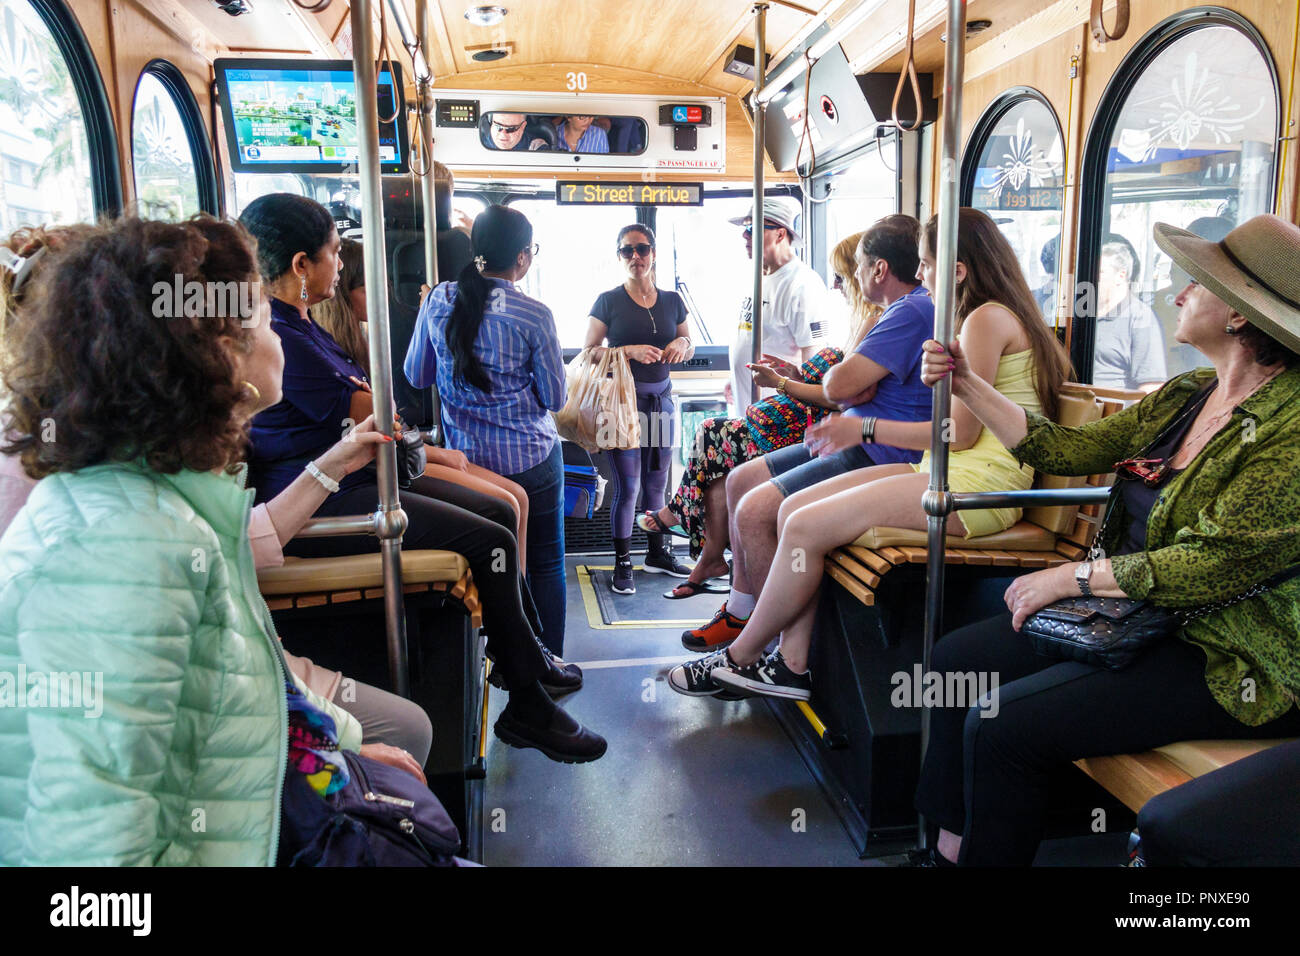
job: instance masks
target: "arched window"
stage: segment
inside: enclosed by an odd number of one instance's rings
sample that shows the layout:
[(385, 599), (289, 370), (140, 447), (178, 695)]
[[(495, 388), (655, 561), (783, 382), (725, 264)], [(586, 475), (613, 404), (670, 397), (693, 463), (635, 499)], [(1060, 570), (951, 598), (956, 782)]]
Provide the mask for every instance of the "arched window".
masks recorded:
[(94, 221), (97, 216), (116, 214), (122, 206), (115, 133), (103, 85), (86, 40), (74, 18), (59, 0), (0, 0), (0, 232), (7, 233), (21, 226)]
[(1276, 71), (1258, 32), (1243, 17), (1225, 10), (1204, 8), (1185, 12), (1161, 23), (1137, 44), (1102, 95), (1084, 155), (1078, 291), (1075, 304), (1074, 361), (1086, 380), (1100, 386), (1143, 390), (1209, 360), (1190, 346), (1174, 341), (1178, 310), (1175, 300), (1188, 278), (1156, 247), (1151, 230), (1157, 222), (1169, 223), (1217, 241), (1243, 220), (1273, 210), (1276, 179), (1276, 146), (1280, 132), (1280, 100)]
[(1050, 104), (1037, 90), (1021, 87), (1006, 91), (990, 105), (972, 131), (964, 156), (962, 174), (962, 203), (986, 211), (997, 223), (1015, 251), (1026, 278), (1048, 322), (1056, 321), (1055, 297), (1062, 224), (1064, 172), (1064, 147), (1060, 125)]
[(146, 66), (137, 84), (132, 117), (132, 157), (137, 206), (140, 215), (149, 218), (175, 220), (184, 219), (200, 211), (218, 213), (217, 186), (207, 137), (196, 102), (183, 76), (175, 66), (165, 61), (155, 60)]

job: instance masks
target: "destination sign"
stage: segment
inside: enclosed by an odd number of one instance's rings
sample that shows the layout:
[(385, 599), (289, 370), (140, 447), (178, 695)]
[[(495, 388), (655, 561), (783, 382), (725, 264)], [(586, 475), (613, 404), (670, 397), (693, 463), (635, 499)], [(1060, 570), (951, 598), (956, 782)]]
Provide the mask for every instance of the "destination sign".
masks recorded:
[(703, 204), (704, 183), (590, 182), (558, 182), (556, 197), (558, 205), (643, 205), (666, 206), (698, 206)]
[(1027, 210), (1062, 210), (1062, 189), (1058, 187), (1040, 187), (1018, 190), (1004, 190), (995, 197), (992, 190), (976, 189), (972, 205), (977, 209), (1004, 211)]

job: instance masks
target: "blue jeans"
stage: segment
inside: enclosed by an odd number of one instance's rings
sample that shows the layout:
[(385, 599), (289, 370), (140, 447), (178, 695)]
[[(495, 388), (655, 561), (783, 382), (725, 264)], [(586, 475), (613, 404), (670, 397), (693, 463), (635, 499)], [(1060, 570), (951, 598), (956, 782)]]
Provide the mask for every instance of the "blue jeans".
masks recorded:
[(541, 640), (555, 654), (562, 656), (566, 621), (566, 589), (564, 515), (564, 481), (563, 458), (558, 439), (545, 461), (522, 473), (506, 476), (524, 489), (529, 497), (527, 560), (527, 582), (536, 606), (542, 629)]
[(853, 446), (828, 456), (814, 457), (808, 449), (807, 445), (801, 442), (772, 452), (762, 457), (772, 476), (771, 481), (780, 491), (783, 496), (787, 497), (827, 480), (860, 468), (871, 467), (874, 463), (863, 445)]

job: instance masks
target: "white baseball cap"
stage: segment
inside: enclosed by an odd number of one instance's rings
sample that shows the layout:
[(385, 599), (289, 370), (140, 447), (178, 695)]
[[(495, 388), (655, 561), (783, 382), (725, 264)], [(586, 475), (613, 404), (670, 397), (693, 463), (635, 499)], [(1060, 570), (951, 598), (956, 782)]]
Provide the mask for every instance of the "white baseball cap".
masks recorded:
[[(763, 214), (764, 220), (786, 229), (794, 238), (799, 236), (799, 219), (801, 218), (802, 208), (799, 202), (791, 197), (780, 196), (764, 197), (763, 206)], [(740, 217), (732, 218), (728, 221), (734, 225), (747, 226), (752, 225), (752, 213)]]

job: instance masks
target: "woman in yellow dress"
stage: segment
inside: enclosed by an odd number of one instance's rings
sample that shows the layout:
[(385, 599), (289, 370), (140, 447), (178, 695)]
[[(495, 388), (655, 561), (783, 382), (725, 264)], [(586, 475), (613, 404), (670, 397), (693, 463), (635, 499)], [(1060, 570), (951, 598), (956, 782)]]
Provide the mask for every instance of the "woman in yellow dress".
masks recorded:
[[(877, 526), (925, 530), (927, 518), (919, 503), (929, 484), (929, 454), (918, 465), (898, 464), (870, 467), (823, 482), (787, 498), (779, 513), (780, 544), (754, 611), (734, 643), (670, 671), (669, 684), (680, 692), (699, 697), (724, 692), (808, 699), (811, 684), (807, 660), (826, 554)], [(981, 211), (965, 208), (960, 211), (956, 270), (957, 292), (956, 315), (958, 338), (974, 372), (1023, 407), (1055, 418), (1059, 389), (1071, 372), (1066, 354), (1042, 318), (1012, 249), (993, 221)], [(955, 492), (1027, 489), (1033, 482), (1033, 470), (1021, 465), (963, 404), (955, 400), (947, 433), (950, 444), (949, 487)], [(913, 449), (929, 448), (931, 423), (831, 417), (808, 430), (806, 441), (818, 454), (828, 454), (862, 441)], [(1020, 509), (968, 511), (948, 517), (947, 534), (969, 538), (996, 533), (1019, 521)], [(937, 219), (931, 219), (922, 232), (920, 275), (926, 287), (933, 289)], [(764, 647), (780, 633), (781, 647), (764, 657)]]

